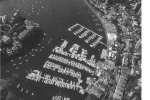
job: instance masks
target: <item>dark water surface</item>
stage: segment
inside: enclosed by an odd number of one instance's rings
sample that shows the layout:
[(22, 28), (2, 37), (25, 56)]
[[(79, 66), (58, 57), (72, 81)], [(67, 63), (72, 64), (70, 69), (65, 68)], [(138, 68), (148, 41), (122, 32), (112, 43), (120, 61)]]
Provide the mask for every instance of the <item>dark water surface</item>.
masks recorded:
[[(69, 41), (68, 48), (70, 48), (72, 44), (78, 44), (89, 51), (88, 57), (89, 57), (93, 54), (96, 55), (97, 60), (100, 60), (100, 57), (101, 51), (98, 51), (98, 49), (102, 50), (104, 47), (106, 50), (106, 47), (102, 45), (99, 45), (98, 48), (94, 49), (84, 42), (84, 40), (80, 39), (76, 36), (73, 35), (73, 33), (68, 31), (67, 29), (77, 23), (78, 23), (99, 34), (103, 37), (102, 42), (106, 43), (106, 36), (104, 32), (100, 32), (96, 29), (103, 28), (102, 26), (96, 26), (96, 23), (101, 23), (98, 21), (94, 21), (95, 17), (93, 17), (93, 12), (91, 12), (87, 5), (81, 0), (8, 0), (4, 2), (0, 2), (0, 14), (3, 15), (8, 14), (12, 14), (16, 9), (20, 11), (21, 15), (25, 17), (29, 20), (31, 20), (35, 22), (40, 23), (40, 27), (44, 32), (46, 35), (42, 40), (38, 46), (33, 49), (36, 49), (25, 54), (28, 56), (22, 55), (21, 55), (8, 63), (7, 64), (2, 66), (3, 72), (7, 70), (7, 73), (4, 73), (3, 76), (7, 75), (11, 73), (19, 73), (21, 77), (16, 83), (16, 84), (21, 83), (23, 87), (28, 89), (34, 92), (35, 96), (32, 100), (36, 99), (37, 100), (51, 100), (52, 96), (56, 95), (61, 96), (68, 97), (74, 100), (84, 100), (87, 96), (87, 94), (83, 95), (79, 94), (77, 91), (59, 88), (53, 85), (46, 85), (42, 83), (37, 83), (33, 81), (26, 80), (25, 78), (26, 74), (25, 70), (37, 69), (43, 72), (44, 73), (49, 74), (53, 76), (58, 76), (68, 80), (77, 81), (77, 80), (70, 77), (71, 76), (66, 76), (59, 73), (54, 72), (50, 70), (44, 69), (42, 68), (48, 57), (51, 53), (53, 48), (57, 45), (61, 45), (61, 40), (59, 39), (65, 39)], [(84, 80), (83, 87), (86, 87), (85, 81), (87, 76), (91, 76), (91, 75), (84, 71), (80, 71), (79, 69), (73, 68), (72, 69), (82, 72), (82, 79)], [(52, 39), (52, 40), (48, 45), (48, 40)], [(63, 65), (64, 66), (70, 67), (71, 66)]]

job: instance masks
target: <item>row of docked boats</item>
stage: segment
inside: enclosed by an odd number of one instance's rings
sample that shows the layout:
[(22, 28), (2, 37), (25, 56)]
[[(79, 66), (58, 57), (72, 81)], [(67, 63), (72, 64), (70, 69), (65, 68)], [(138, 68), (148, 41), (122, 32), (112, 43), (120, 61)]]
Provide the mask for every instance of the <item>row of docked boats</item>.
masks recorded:
[[(94, 68), (94, 69), (98, 69), (103, 66), (102, 65), (101, 63), (103, 62), (97, 60), (95, 56), (96, 55), (91, 55), (90, 59), (87, 59), (88, 52), (89, 51), (83, 48), (81, 48), (82, 52), (81, 50), (81, 54), (77, 52), (79, 52), (79, 49), (81, 46), (77, 44), (73, 44), (71, 48), (67, 51), (63, 50), (66, 49), (68, 42), (67, 40), (63, 40), (63, 41), (60, 46), (56, 46), (52, 51), (55, 53), (57, 53), (67, 57), (73, 58), (77, 60), (82, 61), (88, 65)], [(107, 50), (105, 49), (103, 49), (100, 55), (101, 60), (102, 59), (105, 59), (105, 61), (108, 55), (107, 54)], [(107, 67), (109, 67), (109, 63), (110, 64), (112, 65), (110, 61), (107, 63), (107, 60), (106, 62), (108, 66), (104, 66)]]
[(54, 85), (61, 88), (65, 88), (79, 91), (79, 93), (81, 93), (80, 90), (84, 89), (82, 87), (81, 85), (80, 87), (80, 83), (82, 82), (78, 81), (79, 82), (70, 81), (70, 83), (68, 83), (68, 79), (66, 83), (65, 80), (62, 78), (53, 76), (46, 74), (43, 75), (43, 78), (42, 76), (42, 72), (38, 70), (32, 70), (34, 71), (30, 73), (25, 77), (28, 79), (32, 80), (36, 82), (38, 82), (42, 81), (42, 83), (52, 85)]
[(87, 58), (88, 52), (89, 51), (83, 48), (80, 49), (82, 50), (80, 55), (78, 52), (79, 52), (79, 49), (81, 46), (77, 44), (73, 44), (71, 48), (70, 47), (69, 52), (63, 50), (66, 48), (66, 47), (68, 43), (67, 39), (66, 41), (65, 39), (62, 44), (60, 46), (56, 46), (53, 50), (53, 52), (63, 55), (69, 57), (73, 58), (80, 61), (84, 61), (84, 62), (92, 67), (96, 68), (96, 62), (95, 55), (92, 55), (90, 59), (88, 60)]
[(53, 96), (52, 99), (53, 100), (70, 100), (70, 98), (68, 97), (57, 96)]
[(87, 72), (92, 74), (93, 72), (94, 74), (94, 71), (85, 65), (82, 64), (69, 59), (56, 55), (52, 54), (50, 54), (49, 59), (51, 59), (65, 64), (76, 68), (82, 70), (86, 71)]
[[(87, 28), (78, 23), (74, 25), (69, 28), (68, 27), (68, 31), (72, 31), (74, 35), (80, 35), (78, 37), (82, 39), (85, 38), (86, 38), (85, 41), (86, 43), (90, 43), (90, 47), (95, 48), (97, 48), (95, 47), (99, 45), (97, 44), (101, 44), (106, 46), (107, 45), (102, 42), (101, 41), (103, 37), (100, 35), (99, 35), (91, 30), (90, 30)], [(95, 42), (90, 42), (93, 41)], [(78, 30), (75, 30), (76, 29)]]
[(68, 67), (62, 68), (64, 67), (58, 64), (56, 64), (50, 61), (46, 61), (43, 67), (43, 68), (50, 69), (54, 71), (58, 70), (57, 71), (57, 72), (65, 75), (68, 75), (75, 78), (80, 79), (81, 79), (81, 72), (77, 72), (79, 71), (75, 72), (76, 71), (70, 68), (66, 68)]
[[(105, 64), (104, 64), (100, 61), (96, 61), (95, 55), (91, 55), (90, 59), (87, 59), (88, 52), (89, 51), (83, 48), (81, 48), (81, 46), (77, 44), (73, 44), (69, 50), (67, 50), (69, 51), (65, 50), (69, 42), (68, 41), (63, 39), (63, 41), (60, 45), (55, 47), (52, 51), (55, 53), (57, 53), (67, 57), (73, 58), (77, 60), (82, 61), (89, 65), (95, 69), (100, 69), (102, 67), (107, 69), (108, 68), (110, 69), (110, 67), (112, 67), (111, 69), (114, 68), (113, 65), (114, 67), (114, 63), (112, 63), (109, 59), (109, 61), (106, 59), (108, 55), (108, 53), (106, 52), (109, 52), (105, 49), (102, 50), (100, 57), (101, 59), (105, 59)], [(78, 54), (80, 47), (82, 51), (81, 50), (81, 55), (79, 52)], [(95, 76), (95, 71), (94, 74)]]

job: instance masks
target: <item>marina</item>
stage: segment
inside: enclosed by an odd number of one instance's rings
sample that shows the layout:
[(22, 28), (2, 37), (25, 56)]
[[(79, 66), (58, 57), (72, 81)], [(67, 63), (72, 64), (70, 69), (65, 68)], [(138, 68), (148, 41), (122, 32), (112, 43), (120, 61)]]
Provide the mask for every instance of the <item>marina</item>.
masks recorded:
[(91, 69), (84, 65), (80, 63), (76, 63), (76, 62), (62, 57), (55, 55), (52, 54), (48, 57), (53, 60), (58, 61), (67, 65), (69, 65), (73, 67), (87, 71), (89, 73), (93, 73), (95, 72), (91, 70)]
[[(91, 55), (90, 59), (87, 59), (88, 52), (89, 51), (83, 48), (81, 48), (81, 46), (77, 44), (73, 44), (71, 48), (68, 50), (69, 52), (63, 50), (66, 48), (66, 47), (68, 43), (68, 41), (67, 40), (63, 40), (64, 42), (58, 47), (57, 45), (53, 50), (53, 52), (55, 52), (62, 55), (73, 58), (77, 60), (82, 61), (91, 66), (92, 67), (96, 68), (97, 66), (98, 61), (96, 61), (95, 56), (96, 55)], [(107, 54), (107, 50), (105, 49), (103, 49), (101, 54), (99, 55), (101, 55), (101, 59), (105, 59), (107, 55), (105, 54)], [(81, 49), (81, 54), (77, 53), (79, 52), (79, 49)]]
[[(100, 35), (96, 33), (91, 30), (90, 30), (87, 28), (77, 23), (78, 24), (73, 25), (72, 27), (68, 28), (69, 29), (67, 30), (72, 32), (72, 30), (74, 35), (80, 35), (77, 37), (82, 38), (86, 38), (87, 37), (89, 38), (85, 39), (85, 42), (88, 43), (94, 40), (96, 40), (89, 45), (93, 48), (95, 48), (99, 43), (106, 46), (107, 46), (105, 43), (101, 42), (101, 41), (103, 37)], [(93, 39), (95, 38), (98, 37), (98, 39), (97, 40)], [(93, 34), (91, 35), (89, 37), (89, 34)]]
[[(92, 75), (95, 67), (92, 67), (88, 64), (82, 64), (83, 60), (88, 58), (94, 50), (95, 51), (94, 55), (98, 53), (100, 54), (102, 53), (93, 47), (98, 45), (94, 43), (92, 48), (79, 38), (86, 38), (86, 32), (78, 38), (75, 38), (73, 34), (71, 34), (66, 30), (71, 26), (76, 23), (80, 23), (84, 26), (87, 26), (82, 30), (90, 29), (95, 32), (99, 32), (95, 26), (96, 26), (95, 22), (93, 21), (93, 17), (90, 16), (94, 15), (84, 3), (83, 1), (78, 1), (74, 0), (70, 2), (67, 0), (62, 2), (61, 0), (53, 1), (54, 0), (47, 1), (31, 0), (33, 1), (25, 0), (7, 0), (1, 3), (0, 2), (1, 9), (1, 13), (2, 15), (14, 13), (17, 8), (20, 14), (28, 19), (40, 24), (40, 29), (44, 31), (40, 42), (36, 43), (36, 46), (32, 46), (31, 50), (26, 50), (25, 54), (19, 54), (19, 57), (15, 57), (10, 59), (7, 64), (3, 64), (2, 67), (3, 71), (2, 74), (3, 78), (9, 74), (16, 73), (19, 75), (19, 78), (15, 80), (13, 92), (18, 94), (18, 97), (24, 100), (28, 99), (31, 100), (49, 100), (53, 99), (55, 100), (60, 98), (58, 96), (54, 99), (53, 96), (58, 95), (66, 98), (60, 99), (69, 100), (81, 100), (87, 98), (87, 93), (84, 92), (84, 88), (88, 85), (85, 83), (87, 76), (97, 77)], [(41, 76), (42, 81), (38, 82), (39, 78), (28, 76), (31, 70), (37, 70), (43, 73), (46, 76)], [(56, 44), (61, 44), (62, 39), (67, 41), (61, 46), (64, 48), (64, 52), (58, 52), (61, 50), (55, 50), (54, 47), (59, 46)], [(75, 54), (77, 46), (79, 46), (79, 51), (81, 48), (82, 52), (80, 54), (80, 56)], [(65, 52), (65, 50), (70, 44), (75, 45), (67, 49), (72, 53)], [(106, 43), (105, 34), (101, 33), (101, 37), (103, 37), (102, 41)], [(94, 57), (99, 59), (99, 54)], [(63, 8), (65, 8), (60, 11), (56, 9)], [(61, 57), (68, 54), (69, 55), (64, 58)], [(75, 4), (80, 8), (76, 9)], [(103, 46), (99, 49), (105, 48), (107, 47)], [(67, 81), (57, 81), (62, 79)], [(53, 55), (57, 53), (57, 57)], [(67, 9), (71, 7), (73, 9)], [(15, 9), (9, 9), (14, 7)], [(60, 56), (60, 53), (64, 55)], [(52, 64), (48, 64), (49, 61)], [(66, 8), (63, 6), (67, 5)], [(89, 16), (88, 18), (84, 16)], [(11, 55), (11, 50), (9, 54)], [(62, 67), (57, 67), (60, 65)], [(74, 13), (71, 11), (74, 10)], [(41, 8), (39, 9), (39, 5)], [(51, 76), (51, 78), (47, 77)], [(30, 29), (30, 27), (27, 28)]]
[(36, 82), (38, 82), (42, 81), (42, 83), (52, 85), (54, 85), (61, 88), (65, 88), (79, 91), (79, 92), (79, 93), (83, 94), (85, 93), (80, 92), (81, 89), (82, 91), (82, 86), (80, 86), (81, 82), (82, 81), (78, 81), (77, 83), (72, 81), (68, 82), (69, 81), (65, 82), (65, 80), (59, 77), (52, 76), (52, 77), (51, 79), (51, 75), (44, 74), (42, 78), (42, 72), (37, 70), (33, 70), (33, 72), (27, 75), (26, 78), (32, 80)]
[(54, 96), (53, 95), (52, 100), (70, 100), (70, 98), (66, 97), (58, 96)]
[(66, 67), (64, 68), (60, 65), (52, 63), (53, 62), (47, 61), (46, 62), (43, 67), (44, 68), (50, 69), (54, 71), (57, 69), (57, 72), (67, 75), (69, 75), (78, 79), (81, 79), (81, 72), (76, 72), (72, 69)]

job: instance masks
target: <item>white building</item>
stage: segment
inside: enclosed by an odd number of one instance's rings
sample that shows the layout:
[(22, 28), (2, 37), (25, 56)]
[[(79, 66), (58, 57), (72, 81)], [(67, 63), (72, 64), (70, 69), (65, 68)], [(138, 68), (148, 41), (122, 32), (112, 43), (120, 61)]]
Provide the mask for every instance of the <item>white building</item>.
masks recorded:
[(4, 43), (8, 44), (11, 43), (11, 39), (5, 35), (3, 35), (2, 39)]

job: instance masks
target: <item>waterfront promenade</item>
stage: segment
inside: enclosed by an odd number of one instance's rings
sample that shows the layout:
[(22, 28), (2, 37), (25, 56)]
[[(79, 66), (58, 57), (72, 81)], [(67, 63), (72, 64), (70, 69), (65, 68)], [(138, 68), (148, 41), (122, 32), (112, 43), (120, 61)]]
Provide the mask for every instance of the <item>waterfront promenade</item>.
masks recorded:
[(84, 0), (84, 1), (91, 10), (97, 17), (102, 24), (105, 30), (105, 33), (107, 41), (107, 45), (109, 45), (111, 41), (110, 37), (109, 36), (110, 33), (115, 34), (117, 34), (116, 30), (114, 29), (115, 25), (114, 25), (109, 21), (102, 17), (100, 12), (95, 10), (89, 3), (87, 0)]
[(107, 30), (107, 29), (104, 22), (101, 20), (103, 20), (99, 12), (94, 9), (88, 2), (89, 1), (85, 0), (84, 1), (91, 10), (97, 17), (102, 24), (105, 30), (105, 33), (107, 41), (108, 41)]

